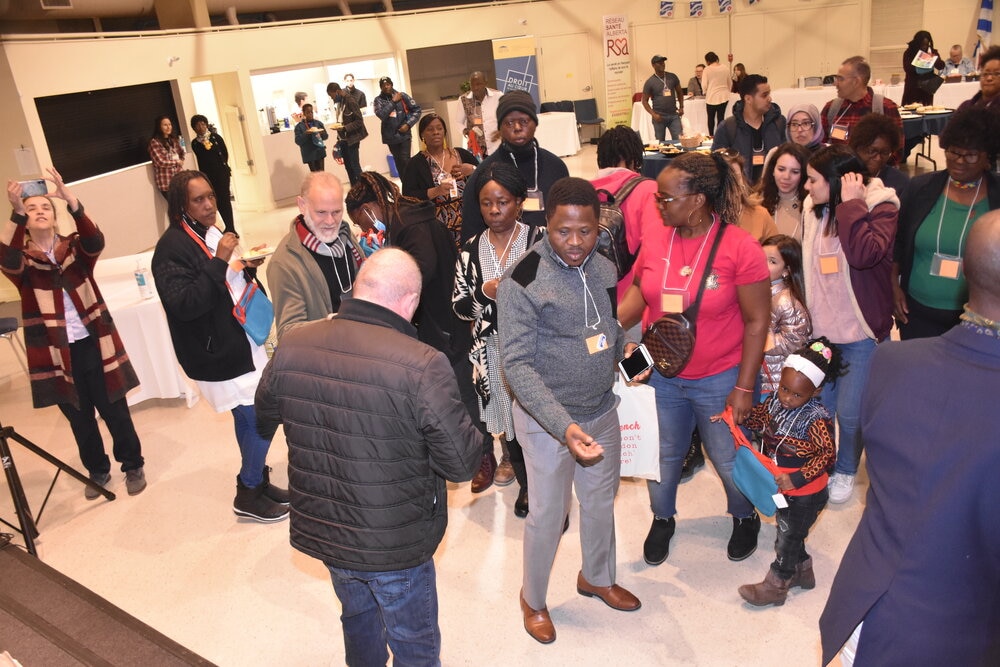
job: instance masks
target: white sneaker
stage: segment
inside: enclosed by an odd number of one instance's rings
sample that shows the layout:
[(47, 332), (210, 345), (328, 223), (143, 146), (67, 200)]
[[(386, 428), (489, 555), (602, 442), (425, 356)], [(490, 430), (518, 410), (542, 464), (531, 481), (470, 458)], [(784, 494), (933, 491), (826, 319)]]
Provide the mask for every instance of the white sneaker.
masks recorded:
[(835, 473), (830, 476), (828, 484), (829, 496), (829, 502), (836, 504), (840, 504), (846, 502), (852, 497), (855, 480), (855, 475), (844, 474), (840, 473)]

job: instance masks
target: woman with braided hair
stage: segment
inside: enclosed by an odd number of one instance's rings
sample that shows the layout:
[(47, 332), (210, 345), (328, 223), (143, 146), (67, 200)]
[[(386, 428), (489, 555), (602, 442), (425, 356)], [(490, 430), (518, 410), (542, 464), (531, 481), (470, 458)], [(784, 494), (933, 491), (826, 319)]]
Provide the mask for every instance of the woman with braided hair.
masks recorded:
[[(645, 244), (637, 258), (634, 282), (619, 304), (619, 319), (626, 330), (641, 318), (645, 328), (666, 313), (686, 313), (694, 327), (696, 340), (690, 360), (677, 376), (669, 378), (653, 372), (650, 383), (655, 390), (660, 433), (661, 482), (648, 482), (654, 520), (644, 545), (644, 560), (651, 565), (661, 564), (668, 556), (670, 540), (675, 530), (676, 496), (684, 459), (689, 447), (692, 430), (697, 425), (708, 455), (723, 482), (734, 526), (727, 548), (729, 560), (744, 560), (756, 550), (760, 521), (751, 504), (735, 486), (732, 476), (735, 451), (730, 433), (724, 424), (711, 422), (711, 417), (731, 405), (736, 422), (742, 422), (750, 412), (756, 375), (762, 363), (764, 344), (770, 320), (769, 274), (764, 253), (756, 240), (736, 225), (743, 197), (739, 182), (723, 154), (684, 153), (658, 176), (656, 198), (664, 224), (669, 230), (657, 248)], [(688, 309), (696, 300), (702, 282), (706, 285), (696, 314)]]
[(345, 198), (345, 207), (350, 218), (362, 229), (364, 237), (371, 238), (372, 231), (380, 235), (379, 246), (390, 245), (406, 251), (416, 260), (422, 275), (421, 298), (412, 323), (417, 327), (419, 340), (446, 354), (453, 367), (464, 403), (474, 424), (479, 425), (483, 438), (484, 455), (481, 468), (472, 484), (473, 492), (481, 492), (492, 484), (497, 463), (493, 451), (493, 438), (480, 420), (477, 394), (472, 381), (472, 368), (469, 357), (473, 337), (469, 325), (458, 318), (451, 307), (458, 254), (450, 232), (437, 220), (434, 202), (404, 196), (396, 185), (378, 173), (367, 171), (362, 173)]

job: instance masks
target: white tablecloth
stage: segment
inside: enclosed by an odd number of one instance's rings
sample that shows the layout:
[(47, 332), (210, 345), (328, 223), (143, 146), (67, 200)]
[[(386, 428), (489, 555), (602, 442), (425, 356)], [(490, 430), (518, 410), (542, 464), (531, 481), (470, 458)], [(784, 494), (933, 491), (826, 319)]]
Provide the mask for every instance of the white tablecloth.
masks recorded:
[(149, 269), (153, 251), (111, 259), (99, 259), (95, 268), (95, 278), (117, 327), (119, 334), (141, 384), (127, 395), (128, 404), (133, 405), (152, 398), (174, 398), (185, 396), (188, 407), (194, 406), (199, 397), (198, 390), (181, 369), (174, 353), (164, 311), (157, 295), (149, 299), (141, 299), (134, 275), (137, 264)]
[(541, 147), (561, 157), (575, 155), (581, 148), (575, 113), (569, 112), (547, 112), (538, 114), (538, 124), (534, 135)]
[[(683, 133), (688, 134), (697, 134), (708, 135), (708, 128), (706, 102), (704, 98), (691, 98), (685, 100), (684, 105), (685, 112), (682, 117)], [(648, 144), (655, 141), (655, 134), (652, 122), (652, 117), (643, 107), (641, 101), (633, 103), (631, 122), (631, 127), (638, 131), (644, 142)], [(732, 115), (732, 103), (738, 100), (738, 96), (732, 95), (726, 109), (726, 116)], [(668, 129), (665, 138), (670, 141)]]

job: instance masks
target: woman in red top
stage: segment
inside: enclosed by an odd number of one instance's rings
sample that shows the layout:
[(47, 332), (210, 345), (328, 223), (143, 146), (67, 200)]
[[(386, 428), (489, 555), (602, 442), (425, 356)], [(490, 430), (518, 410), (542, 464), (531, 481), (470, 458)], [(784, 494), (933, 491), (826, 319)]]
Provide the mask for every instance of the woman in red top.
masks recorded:
[[(696, 340), (692, 356), (680, 374), (670, 379), (653, 372), (650, 384), (655, 388), (660, 434), (661, 482), (648, 482), (654, 521), (644, 545), (644, 560), (653, 566), (666, 560), (675, 526), (676, 496), (684, 457), (689, 447), (692, 430), (697, 425), (706, 450), (722, 480), (734, 524), (727, 554), (731, 560), (743, 560), (756, 550), (760, 521), (751, 504), (733, 484), (732, 473), (735, 451), (731, 435), (724, 424), (709, 421), (730, 404), (739, 423), (749, 414), (756, 375), (762, 363), (764, 344), (770, 319), (769, 271), (759, 242), (735, 225), (742, 194), (735, 176), (723, 155), (690, 153), (678, 157), (658, 176), (656, 197), (667, 232), (658, 245), (644, 244), (636, 263), (634, 282), (618, 306), (621, 323), (628, 330), (641, 316), (646, 327), (665, 313), (682, 313), (695, 299), (703, 277), (706, 285), (695, 322)], [(721, 236), (711, 268), (707, 267), (711, 246)]]

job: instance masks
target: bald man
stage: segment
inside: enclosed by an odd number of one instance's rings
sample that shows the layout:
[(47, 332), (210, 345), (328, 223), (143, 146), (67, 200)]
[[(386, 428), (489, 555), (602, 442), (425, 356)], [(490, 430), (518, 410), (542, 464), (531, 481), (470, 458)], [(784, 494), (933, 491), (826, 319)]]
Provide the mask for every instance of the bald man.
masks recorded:
[(469, 76), (470, 91), (461, 97), (462, 106), (463, 110), (461, 120), (464, 135), (469, 138), (470, 151), (473, 145), (470, 135), (474, 134), (481, 149), (476, 156), (481, 158), (496, 151), (500, 144), (501, 140), (498, 133), (497, 116), (497, 107), (502, 93), (498, 90), (488, 87), (485, 73), (476, 70)]
[(280, 242), (266, 270), (275, 312), (276, 335), (279, 341), (292, 328), (308, 322), (326, 318), (338, 311), (343, 300), (350, 298), (363, 255), (344, 218), (343, 189), (339, 179), (329, 172), (311, 172), (303, 181), (297, 201), (300, 214), (292, 220), (290, 231)]
[(421, 276), (416, 262), (403, 250), (388, 248), (375, 252), (363, 265), (356, 279), (353, 298), (344, 302), (337, 317), (295, 328), (284, 337), (259, 383), (256, 400), (259, 429), (272, 435), (282, 422), (288, 446), (291, 502), (291, 543), (296, 549), (323, 562), (329, 570), (342, 610), (346, 665), (386, 665), (390, 648), (396, 665), (440, 665), (440, 635), (433, 555), (443, 536), (447, 520), (446, 482), (470, 481), (482, 456), (482, 440), (461, 400), (454, 373), (444, 354), (417, 340), (416, 329), (410, 322), (420, 300)]
[(870, 484), (864, 514), (843, 558), (820, 622), (824, 665), (840, 652), (843, 665), (1000, 665), (1000, 531), (997, 516), (997, 486), (1000, 475), (1000, 427), (994, 416), (1000, 389), (1000, 213), (992, 211), (974, 223), (967, 240), (964, 263), (970, 296), (960, 323), (941, 336), (880, 345), (873, 357), (861, 415)]

